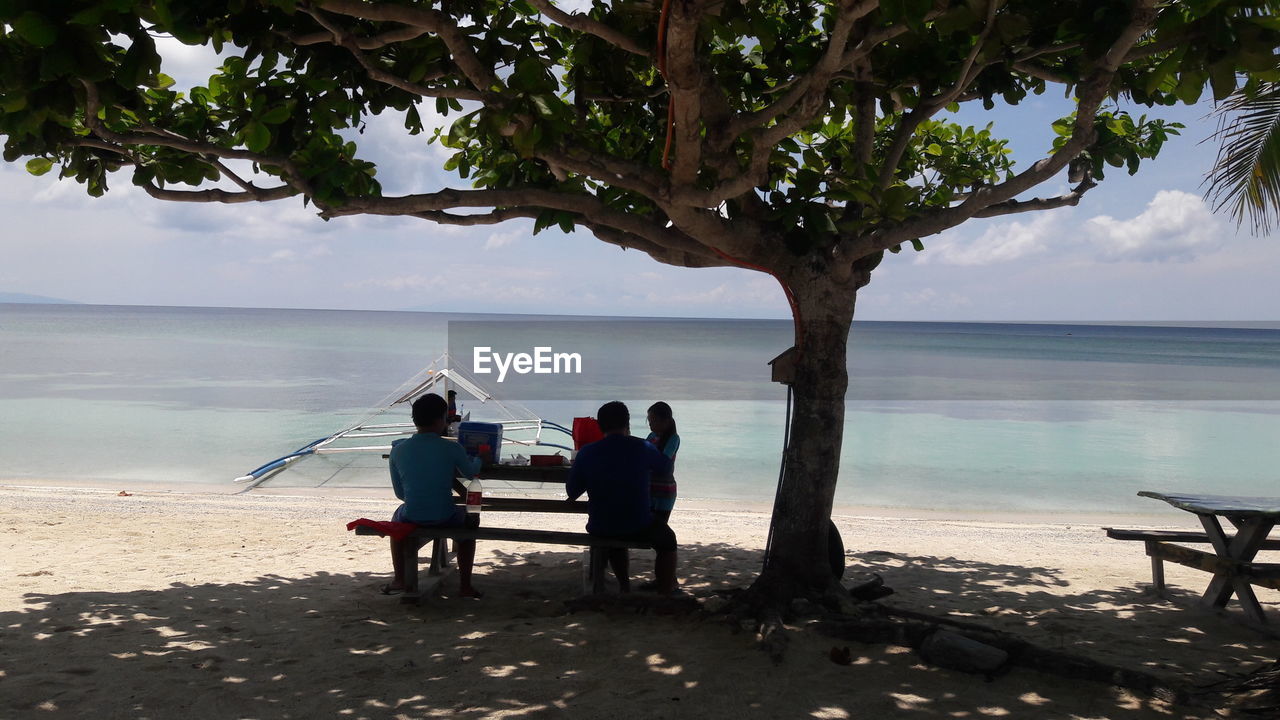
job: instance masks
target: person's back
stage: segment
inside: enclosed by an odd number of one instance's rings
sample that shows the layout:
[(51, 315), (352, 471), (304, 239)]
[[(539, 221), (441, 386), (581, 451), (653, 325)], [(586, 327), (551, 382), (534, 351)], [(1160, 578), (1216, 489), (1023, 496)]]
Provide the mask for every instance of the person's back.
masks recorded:
[(582, 448), (573, 462), (569, 492), (575, 497), (585, 491), (588, 496), (588, 533), (621, 536), (643, 531), (653, 523), (650, 499), (650, 480), (653, 473), (670, 475), (670, 460), (639, 438), (621, 434), (610, 434), (603, 439)]
[(418, 432), (412, 436), (394, 443), (390, 455), (391, 477), (396, 496), (404, 501), (403, 521), (432, 526), (449, 520), (455, 513), (455, 499), (452, 492), (455, 472), (470, 476), (475, 474), (477, 463), (467, 455), (461, 445), (431, 432)]
[[(613, 401), (601, 406), (597, 413), (599, 425), (606, 437), (580, 449), (570, 470), (566, 485), (568, 498), (573, 501), (584, 493), (588, 494), (588, 532), (594, 535), (641, 540), (655, 549), (655, 588), (662, 593), (676, 592), (678, 585), (676, 580), (677, 538), (667, 523), (654, 523), (649, 490), (652, 474), (671, 475), (672, 461), (647, 442), (631, 436), (629, 430), (629, 412), (624, 403)], [(626, 549), (617, 548), (609, 550), (609, 561), (623, 591), (629, 591), (628, 555)]]
[[(475, 477), (481, 466), (481, 460), (469, 458), (460, 444), (440, 437), (446, 427), (447, 402), (437, 394), (427, 393), (412, 403), (412, 418), (417, 432), (411, 437), (394, 442), (389, 457), (389, 466), (394, 493), (403, 502), (392, 515), (392, 521), (439, 527), (476, 527), (478, 516), (469, 519), (464, 507), (456, 505), (452, 492), (455, 473), (460, 473), (467, 477)], [(480, 597), (481, 593), (471, 585), (476, 540), (457, 539), (454, 544), (458, 554), (459, 594), (465, 597)], [(416, 568), (406, 569), (403, 542), (415, 542), (420, 549), (423, 540), (398, 540), (393, 537), (390, 542), (394, 574), (393, 581), (381, 589), (386, 595), (403, 591), (406, 571), (416, 572)]]

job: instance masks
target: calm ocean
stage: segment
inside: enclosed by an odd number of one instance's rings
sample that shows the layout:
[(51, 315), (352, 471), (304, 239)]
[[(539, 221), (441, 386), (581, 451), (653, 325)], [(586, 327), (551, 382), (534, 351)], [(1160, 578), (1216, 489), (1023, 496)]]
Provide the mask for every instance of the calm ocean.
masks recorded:
[[(1134, 497), (1139, 489), (1262, 495), (1280, 495), (1280, 324), (1237, 324), (1228, 327), (856, 322), (850, 344), (851, 382), (838, 503), (947, 510), (1153, 512), (1152, 501)], [(132, 480), (180, 487), (225, 482), (281, 455), (347, 425), (446, 350), (450, 321), (495, 319), (491, 316), (419, 313), (0, 304), (0, 482), (31, 480), (127, 487)], [(601, 397), (562, 399), (517, 398), (545, 418), (566, 424), (609, 398), (627, 400), (636, 415), (658, 398), (671, 403), (683, 438), (677, 473), (682, 497), (770, 500), (776, 484), (786, 389), (768, 382), (767, 361), (792, 342), (787, 321), (693, 320), (649, 321), (642, 352), (625, 341), (637, 321), (596, 318), (592, 326), (620, 329), (584, 333), (582, 342), (628, 371), (596, 382)], [(278, 485), (306, 484), (330, 471), (319, 457), (283, 474)], [(376, 457), (354, 485), (389, 485)]]

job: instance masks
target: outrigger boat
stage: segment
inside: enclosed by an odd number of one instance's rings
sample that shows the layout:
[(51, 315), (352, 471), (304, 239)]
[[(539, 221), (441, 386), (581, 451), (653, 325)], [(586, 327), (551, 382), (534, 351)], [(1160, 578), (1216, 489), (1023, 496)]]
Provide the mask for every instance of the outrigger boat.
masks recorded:
[[(348, 454), (375, 455), (380, 458), (390, 452), (393, 439), (412, 435), (416, 430), (411, 422), (375, 423), (379, 418), (401, 406), (410, 406), (414, 400), (435, 389), (443, 395), (451, 388), (470, 396), (484, 407), (487, 415), (499, 415), (483, 421), (502, 425), (503, 455), (508, 457), (519, 450), (535, 447), (547, 447), (572, 451), (572, 431), (564, 426), (541, 418), (520, 404), (500, 400), (465, 372), (451, 366), (446, 352), (373, 408), (356, 424), (310, 443), (288, 454), (264, 464), (234, 481), (246, 484), (245, 491), (255, 488), (300, 461), (317, 456)], [(543, 437), (544, 430), (563, 434), (569, 438), (567, 445), (546, 441)], [(471, 420), (469, 411), (463, 420)]]

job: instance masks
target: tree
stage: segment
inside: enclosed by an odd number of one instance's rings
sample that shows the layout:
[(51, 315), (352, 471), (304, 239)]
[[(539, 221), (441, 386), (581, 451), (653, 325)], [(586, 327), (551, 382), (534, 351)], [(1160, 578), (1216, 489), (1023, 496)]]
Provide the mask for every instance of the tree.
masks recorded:
[[(1274, 2), (1238, 0), (662, 0), (592, 0), (584, 12), (568, 12), (551, 0), (112, 0), (2, 0), (0, 4), (0, 126), (7, 162), (26, 156), (31, 172), (59, 171), (99, 196), (119, 170), (157, 199), (184, 202), (263, 202), (301, 195), (326, 218), (360, 214), (412, 216), (440, 223), (478, 225), (531, 217), (535, 227), (583, 228), (601, 240), (679, 267), (741, 266), (777, 277), (792, 307), (796, 345), (795, 403), (784, 485), (774, 517), (773, 554), (751, 597), (776, 602), (797, 592), (822, 593), (834, 584), (824, 555), (842, 440), (847, 340), (856, 297), (885, 255), (971, 219), (1073, 206), (1115, 166), (1135, 173), (1177, 127), (1126, 111), (1128, 103), (1154, 107), (1196, 101), (1208, 83), (1221, 98), (1236, 88), (1237, 74), (1272, 68), (1279, 34)], [(403, 195), (381, 186), (353, 140), (368, 116), (402, 113), (406, 131), (455, 150), (447, 165), (473, 187)], [(1075, 110), (1053, 124), (1058, 136), (1042, 159), (1016, 169), (1003, 139), (953, 120), (963, 105), (1012, 105), (1051, 89), (1064, 93)], [(208, 83), (185, 94), (173, 91), (153, 37), (158, 34), (234, 51)], [(427, 133), (418, 108), (426, 101), (455, 119), (445, 132)], [(1072, 188), (1043, 199), (1026, 195), (1067, 170)]]
[[(1241, 226), (1247, 214), (1254, 232), (1269, 233), (1276, 212), (1280, 207), (1280, 79), (1264, 80), (1253, 77), (1250, 82), (1233, 93), (1218, 107), (1219, 128), (1214, 137), (1221, 142), (1216, 162), (1207, 179), (1209, 185), (1207, 196), (1213, 200), (1215, 212), (1226, 208)], [(1269, 76), (1280, 78), (1280, 68), (1273, 68)]]

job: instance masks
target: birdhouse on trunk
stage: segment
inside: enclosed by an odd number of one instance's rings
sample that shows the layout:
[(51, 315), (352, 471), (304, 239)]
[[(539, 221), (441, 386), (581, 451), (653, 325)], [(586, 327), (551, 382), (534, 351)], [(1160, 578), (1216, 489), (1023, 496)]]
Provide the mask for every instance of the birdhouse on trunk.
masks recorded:
[(793, 346), (782, 353), (767, 363), (771, 366), (771, 381), (789, 385), (794, 383), (796, 368), (796, 348)]

